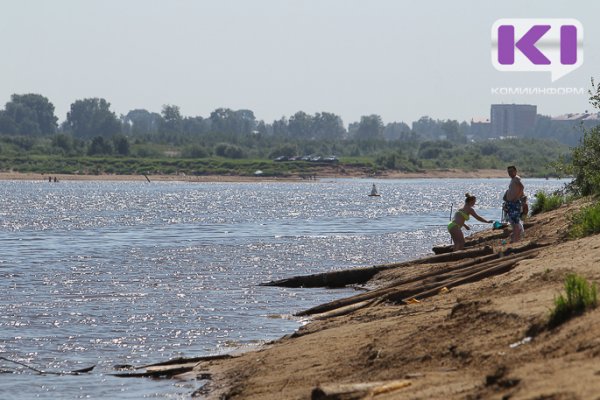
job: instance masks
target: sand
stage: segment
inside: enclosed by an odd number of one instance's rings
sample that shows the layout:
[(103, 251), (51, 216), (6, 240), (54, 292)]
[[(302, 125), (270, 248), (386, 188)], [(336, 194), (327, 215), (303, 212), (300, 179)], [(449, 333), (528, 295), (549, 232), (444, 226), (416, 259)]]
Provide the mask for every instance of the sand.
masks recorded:
[[(516, 262), (510, 269), (443, 290), (412, 305), (385, 300), (341, 315), (315, 319), (297, 332), (265, 345), (260, 349), (228, 359), (200, 361), (193, 367), (197, 376), (208, 373), (212, 376), (208, 384), (196, 392), (197, 397), (213, 399), (308, 399), (312, 398), (420, 399), (600, 399), (600, 309), (589, 311), (553, 329), (546, 325), (554, 297), (562, 291), (565, 274), (575, 272), (594, 282), (600, 282), (600, 235), (570, 241), (565, 236), (571, 214), (584, 205), (579, 202), (530, 219), (526, 239), (520, 245), (546, 245), (530, 252), (529, 258)], [(375, 276), (368, 284), (372, 290), (427, 272), (441, 274), (455, 263), (437, 263), (392, 268)], [(356, 388), (365, 383), (373, 383), (377, 388), (345, 396), (319, 397), (317, 387), (327, 390), (340, 390), (342, 384)], [(507, 251), (492, 231), (480, 233), (495, 253)], [(433, 283), (440, 274), (414, 283), (415, 287)]]
[[(505, 170), (485, 170), (465, 171), (457, 169), (431, 170), (420, 173), (387, 172), (375, 175), (370, 174), (359, 168), (355, 169), (345, 168), (342, 172), (335, 168), (323, 168), (316, 175), (316, 179), (333, 178), (362, 178), (395, 179), (442, 178), (505, 178), (507, 175)], [(178, 175), (146, 175), (150, 181), (210, 182), (253, 182), (276, 181), (299, 181), (310, 182), (314, 180), (304, 179), (300, 176), (280, 177), (223, 175), (204, 175), (198, 176), (182, 174)], [(47, 181), (49, 177), (56, 178), (60, 181), (78, 180), (95, 181), (147, 181), (146, 176), (142, 175), (118, 175), (112, 174), (90, 175), (56, 174), (25, 173), (13, 172), (0, 172), (0, 180), (14, 180)]]

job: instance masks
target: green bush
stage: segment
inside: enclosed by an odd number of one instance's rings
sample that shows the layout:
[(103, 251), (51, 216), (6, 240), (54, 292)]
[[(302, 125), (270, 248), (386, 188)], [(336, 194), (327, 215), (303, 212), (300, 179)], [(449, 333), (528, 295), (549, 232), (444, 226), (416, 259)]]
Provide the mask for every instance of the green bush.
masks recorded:
[(572, 223), (569, 234), (573, 238), (580, 238), (595, 234), (600, 232), (600, 203), (597, 203), (590, 206), (583, 208), (572, 217)]
[(549, 211), (556, 209), (570, 200), (559, 192), (548, 194), (542, 191), (538, 191), (534, 196), (535, 197), (535, 201), (532, 206), (531, 211), (531, 216), (541, 213)]
[(554, 301), (555, 306), (550, 315), (549, 324), (550, 327), (555, 327), (566, 321), (572, 317), (583, 313), (588, 309), (594, 309), (597, 305), (597, 288), (596, 284), (589, 284), (586, 279), (575, 274), (568, 274), (564, 283), (566, 295), (560, 294)]

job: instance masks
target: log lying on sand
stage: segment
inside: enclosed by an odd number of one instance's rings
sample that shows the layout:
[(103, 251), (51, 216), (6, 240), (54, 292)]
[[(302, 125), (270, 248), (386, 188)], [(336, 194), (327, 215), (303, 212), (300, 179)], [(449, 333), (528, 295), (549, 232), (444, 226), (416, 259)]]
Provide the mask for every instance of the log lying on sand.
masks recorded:
[(366, 282), (378, 273), (382, 271), (410, 265), (439, 263), (459, 260), (467, 258), (477, 257), (493, 253), (493, 249), (489, 246), (486, 247), (459, 251), (446, 254), (435, 255), (405, 262), (356, 268), (348, 270), (335, 271), (304, 276), (299, 276), (263, 283), (260, 286), (297, 287), (313, 288), (320, 287), (338, 288), (353, 284), (361, 284)]
[(519, 261), (537, 256), (538, 250), (531, 250), (523, 255), (514, 255), (491, 262), (484, 266), (480, 266), (476, 269), (470, 269), (457, 276), (448, 279), (425, 287), (418, 291), (400, 289), (395, 292), (386, 294), (381, 301), (401, 302), (405, 303), (410, 299), (422, 299), (436, 295), (444, 288), (449, 289), (461, 285), (477, 281), (489, 277), (510, 271)]
[(224, 359), (233, 358), (234, 356), (230, 354), (222, 354), (218, 355), (214, 355), (195, 357), (180, 357), (161, 362), (139, 366), (135, 366), (130, 364), (122, 364), (114, 365), (113, 368), (119, 370), (135, 370), (146, 369), (155, 367), (177, 365), (193, 363), (197, 363), (205, 361), (210, 361)]
[[(140, 370), (145, 369), (145, 371), (139, 372), (132, 372), (109, 374), (112, 376), (126, 378), (140, 377), (165, 378), (171, 378), (191, 371), (201, 362), (224, 359), (233, 358), (234, 356), (227, 354), (217, 355), (188, 358), (177, 358), (162, 362), (135, 367), (129, 364), (117, 365), (114, 366), (115, 369), (131, 369)], [(198, 373), (198, 379), (210, 379), (210, 373)]]
[[(190, 363), (188, 364), (175, 365), (160, 367), (154, 367), (148, 369), (144, 372), (120, 373), (110, 374), (111, 376), (125, 378), (137, 378), (141, 377), (162, 378), (170, 378), (189, 372), (193, 371), (197, 363)], [(196, 374), (196, 379), (211, 379), (211, 374), (207, 372), (203, 373), (198, 371)]]
[[(320, 314), (343, 307), (360, 302), (373, 299), (384, 295), (395, 290), (399, 286), (418, 281), (439, 275), (442, 271), (436, 270), (417, 275), (409, 278), (396, 280), (389, 284), (381, 288), (358, 294), (353, 296), (332, 301), (327, 303), (321, 304), (306, 310), (297, 313), (296, 316), (306, 316), (316, 314)], [(492, 254), (478, 258), (470, 259), (443, 270), (443, 272), (447, 272), (468, 267), (485, 261), (498, 258), (498, 254)]]
[(411, 381), (404, 379), (401, 380), (361, 383), (353, 383), (347, 384), (333, 383), (320, 385), (313, 389), (311, 396), (311, 400), (349, 400), (371, 398), (380, 394), (392, 393), (411, 385)]
[(517, 248), (510, 249), (511, 255), (497, 253), (461, 262), (443, 269), (432, 271), (425, 271), (421, 274), (404, 279), (399, 279), (384, 287), (346, 298), (336, 300), (307, 309), (296, 314), (298, 316), (313, 316), (317, 319), (321, 319), (345, 314), (381, 301), (403, 302), (410, 298), (424, 298), (437, 293), (444, 287), (449, 288), (504, 272), (511, 269), (518, 262), (527, 258), (536, 257), (538, 248), (546, 246), (547, 244), (533, 242)]

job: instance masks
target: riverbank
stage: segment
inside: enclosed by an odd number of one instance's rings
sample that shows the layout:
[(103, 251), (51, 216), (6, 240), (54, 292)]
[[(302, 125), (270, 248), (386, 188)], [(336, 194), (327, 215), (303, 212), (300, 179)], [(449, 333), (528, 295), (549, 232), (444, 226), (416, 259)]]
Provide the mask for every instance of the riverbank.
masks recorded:
[[(355, 283), (370, 289), (351, 298), (307, 310), (312, 320), (296, 332), (266, 345), (259, 350), (232, 357), (194, 360), (181, 370), (177, 365), (159, 368), (173, 369), (183, 379), (209, 379), (208, 383), (194, 395), (214, 399), (317, 399), (321, 398), (376, 399), (508, 399), (593, 399), (600, 393), (600, 369), (597, 362), (600, 351), (600, 309), (592, 310), (552, 329), (546, 326), (555, 295), (563, 291), (564, 275), (574, 272), (593, 282), (599, 282), (600, 234), (579, 240), (567, 240), (569, 216), (585, 204), (580, 201), (530, 219), (527, 224), (526, 239), (517, 245), (511, 246), (502, 243), (509, 230), (490, 230), (471, 237), (465, 251), (441, 255), (406, 263), (378, 266), (373, 274), (355, 274)], [(342, 274), (329, 279), (341, 279)]]
[(314, 179), (335, 178), (414, 179), (431, 178), (502, 178), (506, 177), (506, 171), (485, 169), (485, 170), (466, 171), (457, 169), (430, 170), (422, 172), (405, 172), (391, 171), (374, 175), (357, 168), (353, 170), (347, 168), (343, 171), (333, 168), (323, 168), (313, 175), (307, 176), (272, 177), (268, 176), (214, 175), (124, 175), (106, 174), (94, 175), (72, 174), (51, 174), (8, 172), (0, 172), (0, 180), (16, 180), (47, 181), (55, 178), (59, 181), (79, 180), (90, 181), (163, 181), (196, 182), (249, 182), (272, 181), (310, 181)]

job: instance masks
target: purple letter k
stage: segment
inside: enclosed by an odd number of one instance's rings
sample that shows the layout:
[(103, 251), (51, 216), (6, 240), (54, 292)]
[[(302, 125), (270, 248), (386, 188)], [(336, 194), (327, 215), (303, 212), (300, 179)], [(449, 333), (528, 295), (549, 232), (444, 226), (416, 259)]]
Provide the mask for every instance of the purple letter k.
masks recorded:
[(514, 32), (514, 26), (510, 25), (501, 25), (498, 29), (498, 60), (500, 64), (506, 65), (510, 65), (514, 64), (514, 47), (517, 47), (534, 65), (547, 65), (551, 63), (549, 59), (544, 56), (544, 54), (535, 47), (536, 42), (550, 29), (550, 25), (535, 25), (530, 29), (515, 43)]

